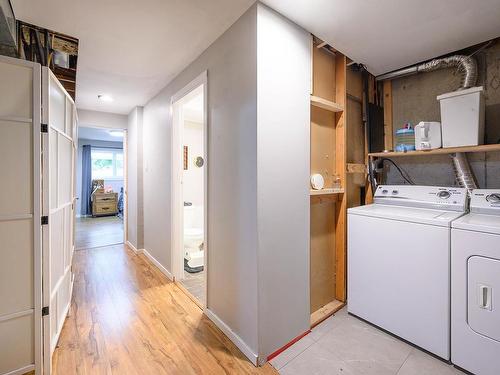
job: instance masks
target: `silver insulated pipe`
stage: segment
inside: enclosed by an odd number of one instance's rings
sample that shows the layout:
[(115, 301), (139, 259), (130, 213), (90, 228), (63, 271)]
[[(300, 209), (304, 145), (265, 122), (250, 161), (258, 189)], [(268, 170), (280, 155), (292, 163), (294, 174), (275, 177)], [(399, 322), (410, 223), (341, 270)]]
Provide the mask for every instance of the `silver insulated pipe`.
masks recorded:
[[(462, 76), (462, 81), (459, 89), (466, 89), (475, 86), (477, 81), (477, 64), (475, 59), (471, 56), (459, 55), (454, 55), (448, 57), (436, 59), (420, 64), (376, 77), (377, 81), (382, 80), (398, 78), (422, 72), (429, 72), (445, 68), (457, 67)], [(468, 161), (465, 153), (455, 153), (451, 155), (456, 180), (460, 186), (469, 190), (478, 188), (475, 177)]]
[(477, 79), (477, 64), (474, 58), (469, 56), (461, 55), (453, 55), (455, 56), (444, 57), (446, 58), (435, 59), (417, 66), (417, 72), (428, 72), (445, 68), (449, 68), (454, 67), (458, 68), (462, 76), (462, 80), (460, 89), (464, 89), (469, 88), (475, 86)]
[(455, 173), (455, 177), (460, 186), (461, 187), (469, 189), (476, 189), (477, 185), (474, 174), (472, 172), (467, 157), (465, 153), (456, 153), (451, 155), (453, 165)]
[[(450, 67), (457, 67), (462, 75), (462, 80), (460, 89), (466, 89), (475, 86), (477, 81), (477, 64), (474, 58), (472, 57), (461, 55), (455, 55), (449, 57), (433, 60), (427, 63), (421, 64), (418, 69), (423, 72), (427, 72)], [(460, 186), (469, 190), (476, 189), (478, 188), (476, 179), (471, 169), (466, 153), (456, 153), (451, 155), (456, 180)]]
[(447, 57), (432, 60), (428, 62), (416, 65), (375, 77), (377, 81), (398, 78), (423, 72), (429, 72), (445, 68), (449, 68), (456, 67), (462, 75), (462, 81), (459, 89), (464, 89), (472, 87), (476, 84), (477, 78), (477, 64), (474, 58), (470, 56), (460, 55), (455, 55)]

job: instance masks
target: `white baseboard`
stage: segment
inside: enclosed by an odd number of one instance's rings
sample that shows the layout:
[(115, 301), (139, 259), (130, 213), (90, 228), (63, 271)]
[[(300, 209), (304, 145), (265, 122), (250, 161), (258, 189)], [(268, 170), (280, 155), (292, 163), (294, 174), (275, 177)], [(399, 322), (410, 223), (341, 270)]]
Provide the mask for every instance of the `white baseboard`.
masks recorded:
[(141, 251), (138, 250), (131, 242), (127, 240), (126, 243), (126, 244), (134, 253), (139, 254)]
[(127, 241), (127, 245), (129, 245), (133, 251), (137, 253), (138, 254), (144, 254), (152, 264), (162, 272), (169, 280), (173, 281), (173, 277), (170, 271), (169, 271), (145, 249), (137, 249)]
[[(258, 365), (258, 357), (238, 335), (217, 316), (217, 315), (207, 308), (205, 308), (204, 312), (207, 316), (242, 352), (251, 362), (253, 364), (256, 366)], [(129, 248), (137, 254), (144, 254), (152, 264), (160, 270), (169, 280), (173, 280), (172, 274), (163, 266), (145, 249), (138, 249), (127, 240), (126, 244)]]
[(27, 365), (27, 366), (20, 368), (3, 374), (6, 375), (22, 375), (34, 370), (35, 370), (35, 365)]
[(210, 309), (206, 308), (204, 312), (211, 321), (232, 341), (251, 362), (254, 366), (258, 366), (258, 357), (242, 339), (214, 313)]

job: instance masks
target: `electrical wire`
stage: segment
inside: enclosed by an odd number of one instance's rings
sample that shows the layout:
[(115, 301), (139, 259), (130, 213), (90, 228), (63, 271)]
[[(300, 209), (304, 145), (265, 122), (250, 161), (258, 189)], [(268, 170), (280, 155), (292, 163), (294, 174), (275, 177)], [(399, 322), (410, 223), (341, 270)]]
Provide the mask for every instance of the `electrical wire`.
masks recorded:
[(414, 181), (411, 178), (408, 173), (398, 166), (392, 159), (387, 158), (383, 158), (379, 160), (382, 164), (386, 161), (390, 162), (398, 171), (402, 177), (407, 183), (411, 185), (415, 185)]
[(491, 46), (494, 42), (494, 40), (491, 40), (485, 43), (480, 47), (470, 54), (467, 56), (471, 57), (483, 50)]

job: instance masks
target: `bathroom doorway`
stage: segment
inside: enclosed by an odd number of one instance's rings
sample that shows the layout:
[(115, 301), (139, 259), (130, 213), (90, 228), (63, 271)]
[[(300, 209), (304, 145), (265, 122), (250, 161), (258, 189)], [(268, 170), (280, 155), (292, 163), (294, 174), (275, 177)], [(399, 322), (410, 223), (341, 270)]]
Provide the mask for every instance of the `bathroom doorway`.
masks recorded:
[(172, 202), (173, 210), (172, 231), (173, 235), (172, 258), (174, 279), (183, 290), (202, 308), (206, 307), (207, 243), (206, 227), (207, 217), (207, 191), (206, 176), (207, 172), (206, 157), (207, 134), (206, 127), (206, 73), (204, 73), (173, 97), (172, 102), (173, 128), (172, 135), (172, 174)]

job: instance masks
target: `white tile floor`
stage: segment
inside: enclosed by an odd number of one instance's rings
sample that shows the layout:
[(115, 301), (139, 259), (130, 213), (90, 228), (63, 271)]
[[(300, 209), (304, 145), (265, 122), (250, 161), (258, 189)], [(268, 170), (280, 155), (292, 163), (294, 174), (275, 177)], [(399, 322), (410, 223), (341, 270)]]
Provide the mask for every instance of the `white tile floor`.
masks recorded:
[(345, 307), (333, 316), (314, 328), (312, 332), (296, 343), (271, 361), (271, 365), (277, 369), (280, 374), (287, 375), (306, 374), (311, 375), (332, 374), (355, 375), (449, 375), (463, 373), (452, 366), (354, 317), (347, 314)]
[(184, 271), (184, 279), (180, 281), (183, 286), (203, 305), (205, 304), (205, 280), (204, 271), (196, 273), (189, 273), (186, 271)]

